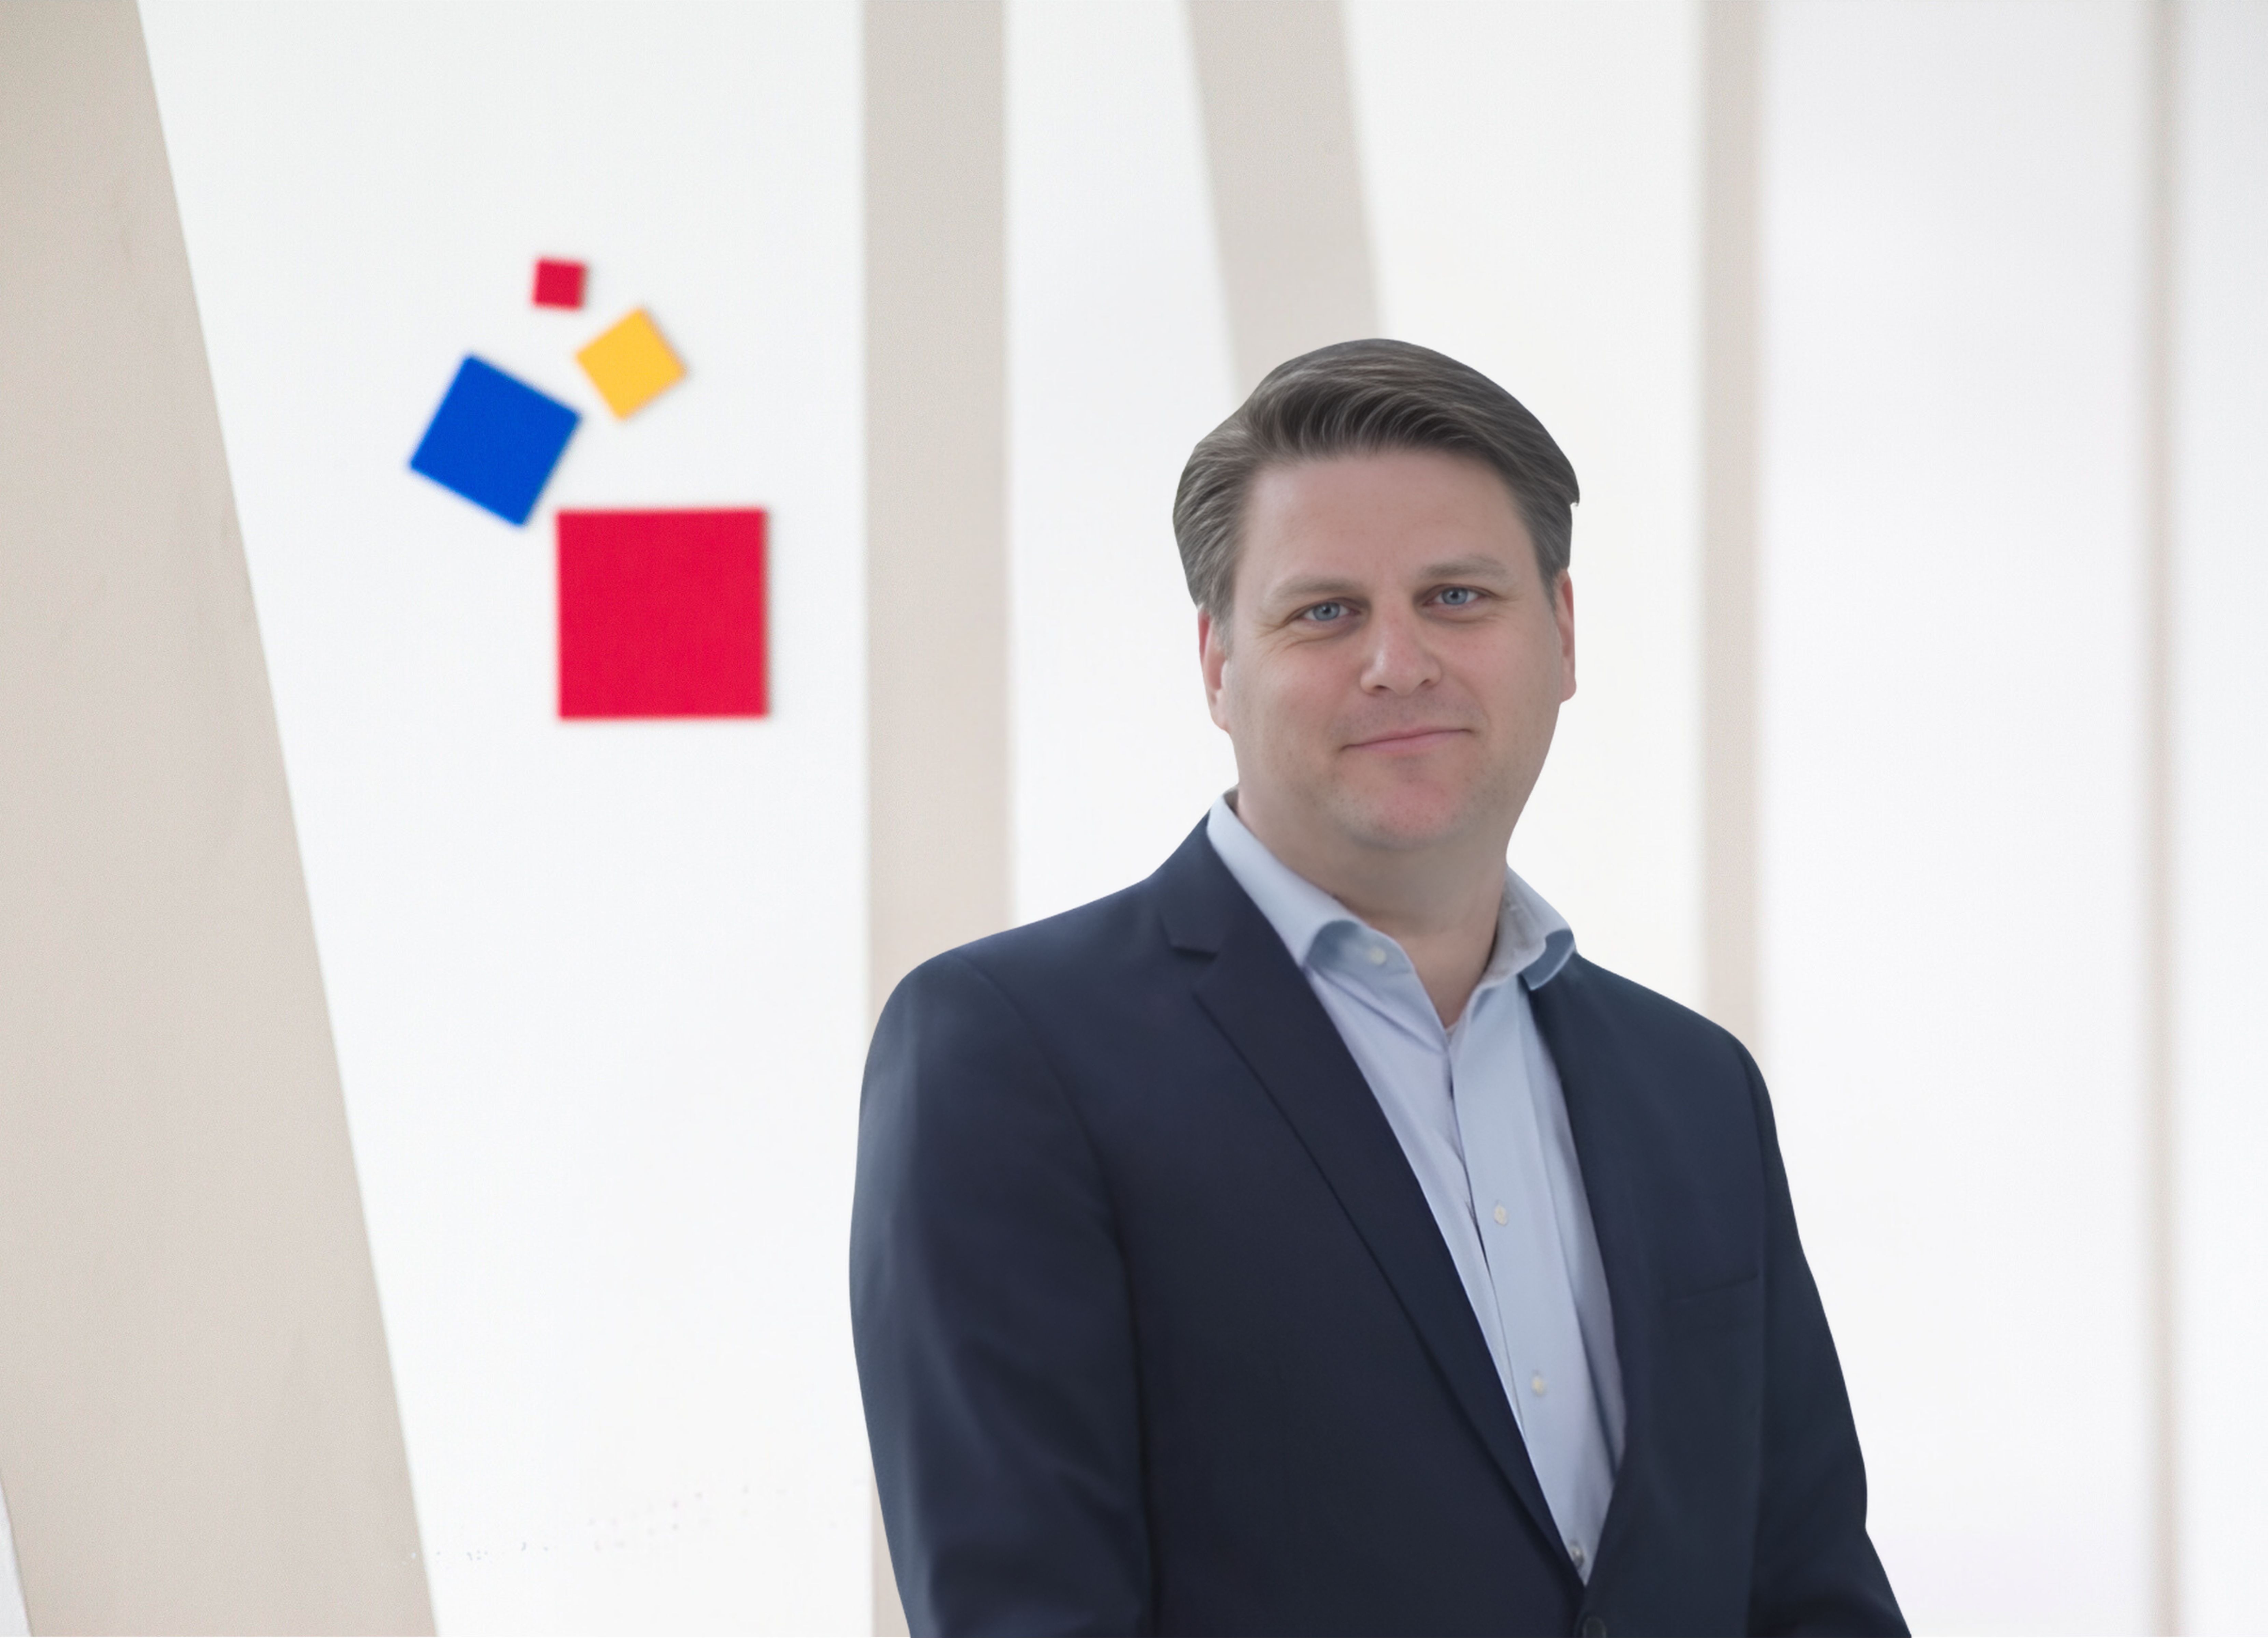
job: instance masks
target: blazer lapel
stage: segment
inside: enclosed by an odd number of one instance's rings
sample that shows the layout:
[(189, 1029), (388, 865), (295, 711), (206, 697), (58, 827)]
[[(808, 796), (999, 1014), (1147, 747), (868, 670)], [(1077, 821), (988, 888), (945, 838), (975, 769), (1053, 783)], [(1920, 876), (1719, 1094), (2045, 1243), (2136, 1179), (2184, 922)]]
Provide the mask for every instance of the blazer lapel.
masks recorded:
[(1618, 1540), (1633, 1528), (1630, 1520), (1643, 1506), (1646, 1487), (1642, 1459), (1651, 1436), (1656, 1310), (1654, 1280), (1638, 1202), (1631, 1195), (1624, 1124), (1614, 1117), (1614, 1088), (1618, 1080), (1611, 1031), (1586, 978), (1587, 963), (1580, 956), (1531, 996), (1534, 1016), (1559, 1078), (1609, 1289), (1625, 1413), (1624, 1449), (1594, 1561), (1594, 1578), (1619, 1558)]
[(1186, 845), (1167, 868), (1211, 867), (1236, 906), (1231, 912), (1168, 917), (1218, 941), (1216, 959), (1195, 985), (1197, 999), (1230, 1040), (1301, 1140), (1385, 1276), (1475, 1429), (1543, 1535), (1555, 1546), (1559, 1538), (1470, 1303), (1418, 1181), (1359, 1066), (1271, 926), (1198, 835), (1202, 860)]

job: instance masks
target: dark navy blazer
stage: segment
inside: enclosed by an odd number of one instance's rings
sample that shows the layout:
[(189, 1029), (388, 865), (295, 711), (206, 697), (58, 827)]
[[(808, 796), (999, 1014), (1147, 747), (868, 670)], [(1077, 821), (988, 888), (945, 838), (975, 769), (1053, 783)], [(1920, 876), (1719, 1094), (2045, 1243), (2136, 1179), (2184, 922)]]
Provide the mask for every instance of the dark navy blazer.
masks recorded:
[(1561, 1546), (1479, 1326), (1416, 1177), (1353, 1059), (1270, 925), (1220, 863), (1201, 826), (1152, 878), (1107, 900), (939, 956), (906, 978), (883, 1012), (865, 1079), (850, 1263), (857, 1355), (891, 1555), (914, 1633), (1903, 1632), (1899, 1612), (1867, 1534), (1864, 1470), (1834, 1347), (1799, 1242), (1768, 1100), (1754, 1064), (1732, 1036), (1668, 1000), (1578, 958), (1533, 998), (1562, 1083), (1609, 1283), (1627, 1406), (1626, 1444), (1587, 1589)]

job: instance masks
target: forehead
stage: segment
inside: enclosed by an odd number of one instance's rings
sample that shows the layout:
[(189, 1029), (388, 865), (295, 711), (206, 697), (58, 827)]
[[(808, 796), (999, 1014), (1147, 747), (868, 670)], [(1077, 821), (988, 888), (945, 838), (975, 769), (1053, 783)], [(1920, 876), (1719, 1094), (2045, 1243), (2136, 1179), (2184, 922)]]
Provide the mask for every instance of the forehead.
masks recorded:
[(1513, 496), (1494, 469), (1476, 459), (1435, 450), (1395, 450), (1273, 466), (1256, 474), (1245, 509), (1237, 575), (1238, 595), (1267, 594), (1273, 586), (1324, 576), (1353, 583), (1390, 581), (1422, 573), (1429, 564), (1454, 560), (1496, 562), (1510, 575), (1534, 563), (1532, 540)]

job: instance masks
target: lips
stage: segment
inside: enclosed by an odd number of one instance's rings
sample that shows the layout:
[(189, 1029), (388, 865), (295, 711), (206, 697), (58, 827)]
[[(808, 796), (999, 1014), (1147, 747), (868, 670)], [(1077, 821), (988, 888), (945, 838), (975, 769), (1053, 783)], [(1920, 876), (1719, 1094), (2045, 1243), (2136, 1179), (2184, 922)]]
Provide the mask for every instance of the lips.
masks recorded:
[(1394, 754), (1417, 753), (1432, 749), (1466, 734), (1469, 730), (1460, 727), (1413, 727), (1402, 729), (1351, 743), (1348, 749)]

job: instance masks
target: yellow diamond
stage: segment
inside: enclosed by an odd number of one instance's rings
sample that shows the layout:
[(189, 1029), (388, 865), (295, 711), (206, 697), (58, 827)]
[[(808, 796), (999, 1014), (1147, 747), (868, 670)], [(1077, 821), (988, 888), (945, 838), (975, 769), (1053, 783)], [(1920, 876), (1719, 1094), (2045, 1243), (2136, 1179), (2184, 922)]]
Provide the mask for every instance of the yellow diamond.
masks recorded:
[(578, 353), (577, 359), (616, 417), (624, 419), (685, 377), (685, 368), (643, 308), (619, 321)]

